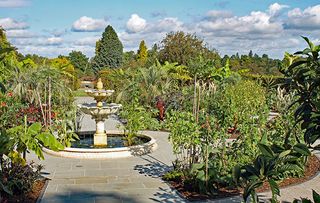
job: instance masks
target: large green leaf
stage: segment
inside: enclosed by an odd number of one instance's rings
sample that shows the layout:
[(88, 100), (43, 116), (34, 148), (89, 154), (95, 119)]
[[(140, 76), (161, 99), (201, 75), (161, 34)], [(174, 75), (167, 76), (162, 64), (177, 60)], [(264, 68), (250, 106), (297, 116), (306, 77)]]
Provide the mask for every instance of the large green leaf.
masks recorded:
[(239, 165), (236, 165), (233, 169), (233, 180), (237, 185), (238, 183), (238, 182), (240, 178), (241, 173), (241, 169)]
[(262, 185), (263, 182), (259, 180), (255, 180), (257, 181), (254, 181), (250, 183), (245, 187), (243, 195), (243, 199), (244, 199), (246, 203), (248, 196), (249, 198), (250, 193), (251, 195), (253, 191), (255, 195), (255, 189)]
[(272, 195), (276, 195), (280, 196), (280, 190), (278, 185), (273, 179), (269, 179), (268, 181), (272, 192), (274, 194)]
[(55, 137), (50, 133), (46, 132), (45, 132), (43, 133), (42, 133), (38, 135), (37, 134), (37, 139), (41, 141), (44, 146), (49, 148), (55, 151), (63, 150), (64, 148), (64, 147), (61, 143), (57, 141)]
[(272, 158), (274, 157), (274, 154), (270, 147), (264, 144), (260, 143), (258, 143), (258, 146), (262, 154), (267, 157)]
[(28, 132), (30, 135), (34, 135), (40, 133), (40, 132), (42, 128), (41, 123), (37, 122), (35, 123), (34, 123), (28, 128)]
[(290, 154), (291, 152), (291, 150), (286, 150), (284, 151), (279, 154), (279, 158), (282, 158)]
[(313, 190), (312, 193), (313, 191), (313, 197), (314, 203), (320, 203), (320, 196), (317, 192)]
[(310, 156), (311, 154), (310, 150), (308, 148), (305, 144), (301, 143), (296, 144), (293, 148), (293, 150), (301, 154), (301, 155)]

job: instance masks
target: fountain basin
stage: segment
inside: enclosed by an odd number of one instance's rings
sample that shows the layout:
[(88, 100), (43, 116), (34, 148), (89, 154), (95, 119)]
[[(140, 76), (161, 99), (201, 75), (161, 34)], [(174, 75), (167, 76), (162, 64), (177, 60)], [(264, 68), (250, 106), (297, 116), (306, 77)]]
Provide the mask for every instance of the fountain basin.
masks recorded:
[(89, 95), (93, 97), (99, 97), (106, 98), (107, 96), (111, 96), (114, 92), (114, 90), (104, 90), (92, 89), (88, 89), (90, 90), (85, 90), (85, 92)]
[[(139, 134), (139, 137), (149, 140), (145, 143), (132, 146), (124, 147), (102, 148), (80, 148), (74, 147), (66, 148), (63, 150), (57, 152), (43, 147), (43, 151), (46, 153), (54, 156), (70, 158), (87, 159), (110, 159), (123, 158), (135, 156), (139, 156), (150, 153), (156, 150), (158, 146), (155, 139), (151, 136), (145, 134), (145, 133)], [(107, 134), (118, 135), (123, 135), (123, 131), (107, 131)]]
[(81, 110), (82, 111), (86, 114), (88, 114), (94, 116), (105, 116), (117, 113), (118, 111), (122, 106), (121, 104), (117, 104), (113, 103), (106, 104), (101, 107), (97, 107), (96, 104), (97, 103), (91, 103), (87, 104), (79, 104), (78, 106)]

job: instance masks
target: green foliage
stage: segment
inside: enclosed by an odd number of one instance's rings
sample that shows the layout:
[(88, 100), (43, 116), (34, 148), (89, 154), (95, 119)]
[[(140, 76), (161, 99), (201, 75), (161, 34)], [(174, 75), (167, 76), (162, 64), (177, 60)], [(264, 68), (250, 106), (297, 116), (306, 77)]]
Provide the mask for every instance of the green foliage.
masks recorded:
[[(168, 76), (174, 80), (176, 80), (179, 82), (186, 82), (191, 80), (192, 79), (190, 76), (189, 71), (188, 71), (186, 66), (182, 65), (178, 65), (178, 63), (170, 63), (166, 61), (162, 66), (161, 69), (165, 70), (165, 71), (168, 75)], [(161, 66), (158, 62), (157, 65), (157, 66)]]
[(212, 100), (211, 108), (215, 111), (217, 111), (217, 117), (219, 117), (224, 124), (230, 127), (236, 124), (241, 124), (247, 121), (251, 123), (260, 120), (261, 122), (265, 122), (267, 114), (268, 113), (267, 108), (265, 94), (265, 90), (259, 85), (253, 81), (243, 80), (235, 84), (228, 84), (223, 90), (220, 94), (216, 95), (218, 97)]
[(38, 157), (39, 158), (44, 159), (44, 158), (41, 147), (47, 147), (51, 149), (56, 151), (60, 150), (64, 148), (56, 139), (52, 134), (47, 131), (43, 132), (42, 131), (42, 127), (40, 123), (34, 123), (30, 126), (27, 125), (27, 119), (25, 116), (25, 124), (8, 129), (7, 132), (8, 135), (10, 140), (9, 145), (10, 143), (10, 149), (15, 150), (19, 153), (23, 153), (24, 159), (25, 157), (25, 153), (29, 150), (33, 151)]
[[(117, 76), (121, 75), (124, 81), (122, 88), (118, 88), (119, 93), (117, 97), (117, 102), (121, 102), (122, 104), (126, 103), (130, 103), (133, 101), (139, 102), (139, 103), (148, 107), (153, 107), (155, 102), (155, 98), (158, 96), (163, 96), (169, 91), (171, 83), (171, 79), (167, 75), (166, 71), (162, 69), (161, 65), (160, 64), (154, 65), (148, 68), (133, 69), (127, 70), (125, 73), (123, 70), (114, 72)], [(116, 78), (113, 79), (117, 80)]]
[(148, 56), (147, 48), (145, 44), (145, 42), (143, 39), (140, 43), (138, 52), (137, 53), (137, 57), (138, 61), (139, 61), (144, 64), (145, 64)]
[(70, 111), (65, 113), (64, 114), (61, 120), (56, 121), (55, 128), (58, 136), (57, 140), (64, 146), (67, 147), (71, 147), (71, 143), (74, 141), (79, 140), (79, 138), (77, 134), (75, 132), (75, 120), (76, 116), (74, 112)]
[(0, 82), (4, 82), (10, 78), (13, 74), (13, 70), (18, 66), (18, 62), (15, 50), (16, 50), (9, 42), (7, 39), (5, 32), (0, 25)]
[(19, 114), (21, 109), (26, 106), (20, 101), (20, 100), (12, 95), (12, 92), (8, 92), (7, 94), (1, 94), (0, 92), (0, 121), (1, 119), (0, 125), (0, 129), (2, 129), (4, 130), (12, 127), (19, 124), (23, 123), (23, 118), (21, 117), (17, 117), (17, 114)]
[(242, 185), (244, 187), (244, 191), (243, 196), (245, 202), (251, 195), (253, 202), (260, 202), (256, 193), (256, 189), (262, 185), (266, 180), (269, 184), (272, 192), (272, 202), (277, 202), (277, 198), (280, 194), (280, 191), (277, 182), (283, 173), (293, 172), (298, 171), (304, 171), (304, 163), (306, 162), (307, 158), (311, 154), (308, 148), (303, 144), (297, 144), (293, 146), (289, 146), (286, 148), (276, 145), (270, 147), (264, 144), (258, 144), (261, 154), (256, 158), (252, 164), (241, 166), (236, 166), (233, 173), (235, 182)]
[(314, 45), (307, 37), (303, 37), (309, 46), (302, 51), (296, 52), (293, 56), (286, 54), (286, 60), (289, 66), (282, 70), (286, 77), (286, 83), (291, 90), (296, 91), (298, 99), (292, 103), (295, 104), (299, 104), (299, 106), (295, 112), (295, 118), (296, 122), (301, 124), (301, 128), (305, 129), (304, 138), (305, 142), (309, 144), (313, 144), (316, 140), (320, 138), (320, 71), (320, 59), (319, 55), (320, 51), (320, 45)]
[(159, 53), (159, 60), (162, 64), (166, 61), (172, 63), (176, 62), (181, 65), (188, 65), (190, 60), (195, 58), (199, 56), (203, 56), (211, 59), (220, 58), (216, 51), (211, 51), (205, 46), (204, 42), (195, 35), (190, 34), (186, 34), (181, 31), (177, 32), (172, 32), (167, 34), (165, 38), (161, 42), (161, 47)]
[(21, 201), (23, 201), (24, 194), (25, 195), (32, 190), (34, 183), (38, 180), (40, 176), (40, 171), (44, 168), (40, 165), (34, 165), (34, 163), (29, 164), (15, 163), (7, 159), (1, 162), (0, 173), (0, 197), (4, 200), (8, 198), (13, 195), (19, 196), (22, 195)]
[(281, 74), (278, 69), (279, 65), (283, 62), (278, 59), (273, 59), (268, 57), (268, 55), (264, 54), (261, 56), (255, 54), (252, 56), (249, 52), (249, 55), (243, 55), (239, 56), (238, 52), (236, 55), (227, 56), (223, 57), (223, 62), (227, 59), (231, 60), (230, 61), (230, 68), (235, 71), (238, 70), (247, 69), (249, 74), (260, 76), (262, 75), (273, 76), (281, 76)]
[(50, 62), (51, 67), (56, 68), (56, 69), (61, 71), (66, 77), (73, 78), (74, 76), (74, 67), (71, 62), (67, 57), (57, 57), (59, 58), (50, 59), (49, 64)]
[(86, 72), (89, 64), (89, 58), (80, 51), (73, 51), (69, 53), (68, 58), (73, 66), (77, 69), (81, 70), (82, 72)]
[(109, 25), (108, 25), (102, 35), (102, 37), (97, 44), (96, 49), (96, 54), (93, 59), (92, 63), (92, 67), (96, 72), (104, 68), (117, 68), (121, 66), (122, 65), (123, 55), (123, 46), (116, 33), (114, 29)]
[(180, 181), (183, 176), (183, 173), (181, 171), (174, 170), (167, 172), (162, 178), (163, 180), (170, 181)]
[(168, 128), (170, 131), (169, 139), (173, 146), (173, 151), (176, 155), (178, 159), (181, 163), (180, 162), (180, 166), (184, 167), (182, 169), (186, 170), (190, 170), (192, 166), (196, 161), (194, 156), (197, 152), (197, 145), (201, 144), (199, 128), (200, 128), (196, 121), (194, 116), (190, 113), (186, 112), (182, 112), (180, 113), (172, 111), (169, 117)]
[(40, 65), (44, 65), (49, 59), (45, 57), (37, 55), (38, 54), (26, 54), (24, 58), (25, 59), (31, 59), (35, 64)]
[(126, 121), (124, 127), (125, 133), (127, 136), (128, 144), (132, 146), (135, 142), (138, 135), (138, 132), (144, 130), (159, 130), (163, 127), (156, 118), (155, 114), (152, 110), (148, 110), (143, 107), (136, 104), (127, 104), (123, 109), (120, 114), (121, 118), (125, 120)]

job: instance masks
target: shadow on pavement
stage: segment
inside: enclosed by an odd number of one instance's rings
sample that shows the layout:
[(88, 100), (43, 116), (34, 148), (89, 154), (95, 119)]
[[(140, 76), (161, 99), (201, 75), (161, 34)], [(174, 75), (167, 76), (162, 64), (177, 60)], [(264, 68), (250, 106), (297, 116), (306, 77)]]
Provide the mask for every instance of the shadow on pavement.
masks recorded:
[(134, 170), (136, 170), (141, 174), (155, 178), (160, 178), (167, 172), (171, 170), (172, 170), (172, 166), (168, 166), (168, 165), (164, 163), (150, 155), (146, 155), (146, 156), (140, 158), (148, 162), (150, 163), (148, 163), (143, 165), (139, 164), (134, 166)]
[(140, 201), (135, 197), (130, 197), (129, 195), (125, 195), (115, 192), (98, 192), (82, 190), (68, 190), (64, 192), (62, 192), (59, 194), (46, 195), (46, 198), (42, 199), (40, 203), (57, 203), (55, 202), (64, 203), (97, 203), (101, 202), (116, 203), (128, 202), (133, 203), (138, 203), (142, 202)]
[(171, 191), (171, 189), (166, 189), (159, 187), (159, 192), (158, 192), (154, 194), (155, 198), (149, 198), (152, 200), (156, 202), (174, 203), (181, 203), (186, 202), (188, 201), (184, 200), (178, 196), (175, 192)]

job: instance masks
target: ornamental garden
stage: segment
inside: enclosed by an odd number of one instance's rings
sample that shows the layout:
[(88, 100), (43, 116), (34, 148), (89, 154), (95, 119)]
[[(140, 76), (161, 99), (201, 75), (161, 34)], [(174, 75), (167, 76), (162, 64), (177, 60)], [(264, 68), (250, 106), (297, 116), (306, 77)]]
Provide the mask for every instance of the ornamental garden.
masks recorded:
[[(80, 51), (72, 51), (69, 55), (50, 58), (37, 55), (23, 55), (6, 40), (6, 30), (0, 29), (0, 202), (36, 202), (41, 196), (41, 192), (46, 190), (45, 182), (51, 181), (44, 178), (43, 170), (47, 166), (37, 164), (49, 156), (65, 156), (69, 159), (92, 159), (96, 161), (124, 156), (130, 161), (131, 157), (147, 155), (151, 156), (165, 146), (170, 146), (170, 152), (174, 155), (170, 167), (159, 177), (180, 194), (182, 201), (224, 198), (232, 196), (240, 197), (240, 201), (259, 202), (260, 192), (271, 191), (269, 199), (273, 202), (277, 202), (281, 196), (282, 186), (300, 183), (313, 177), (319, 170), (320, 163), (316, 156), (320, 134), (320, 46), (303, 37), (306, 42), (306, 48), (295, 53), (284, 52), (283, 60), (269, 58), (266, 54), (260, 56), (251, 52), (246, 55), (221, 56), (215, 49), (209, 49), (204, 41), (195, 35), (179, 31), (169, 33), (158, 44), (148, 45), (142, 40), (137, 51), (124, 52), (122, 44), (113, 28), (109, 25), (96, 43), (95, 55), (90, 59)], [(80, 119), (84, 113), (91, 114), (96, 123), (96, 132), (83, 133), (80, 128), (87, 123)], [(104, 119), (112, 118), (120, 123), (116, 126), (121, 133), (108, 133), (109, 125), (104, 126)], [(167, 134), (166, 143), (157, 143), (157, 139), (144, 135), (144, 131)], [(310, 184), (310, 195), (315, 199), (304, 202), (319, 202), (320, 197)], [(88, 90), (97, 101), (83, 102), (79, 105), (80, 98), (87, 98)], [(100, 133), (107, 135), (101, 145), (93, 142)], [(82, 87), (82, 82), (90, 80), (95, 89)], [(85, 155), (93, 150), (95, 154), (102, 152), (98, 157)], [(120, 155), (115, 155), (116, 151), (124, 149), (128, 150)], [(72, 155), (65, 155), (68, 150), (77, 153)], [(81, 148), (89, 149), (89, 151), (74, 151)], [(90, 110), (84, 111), (84, 107)]]

